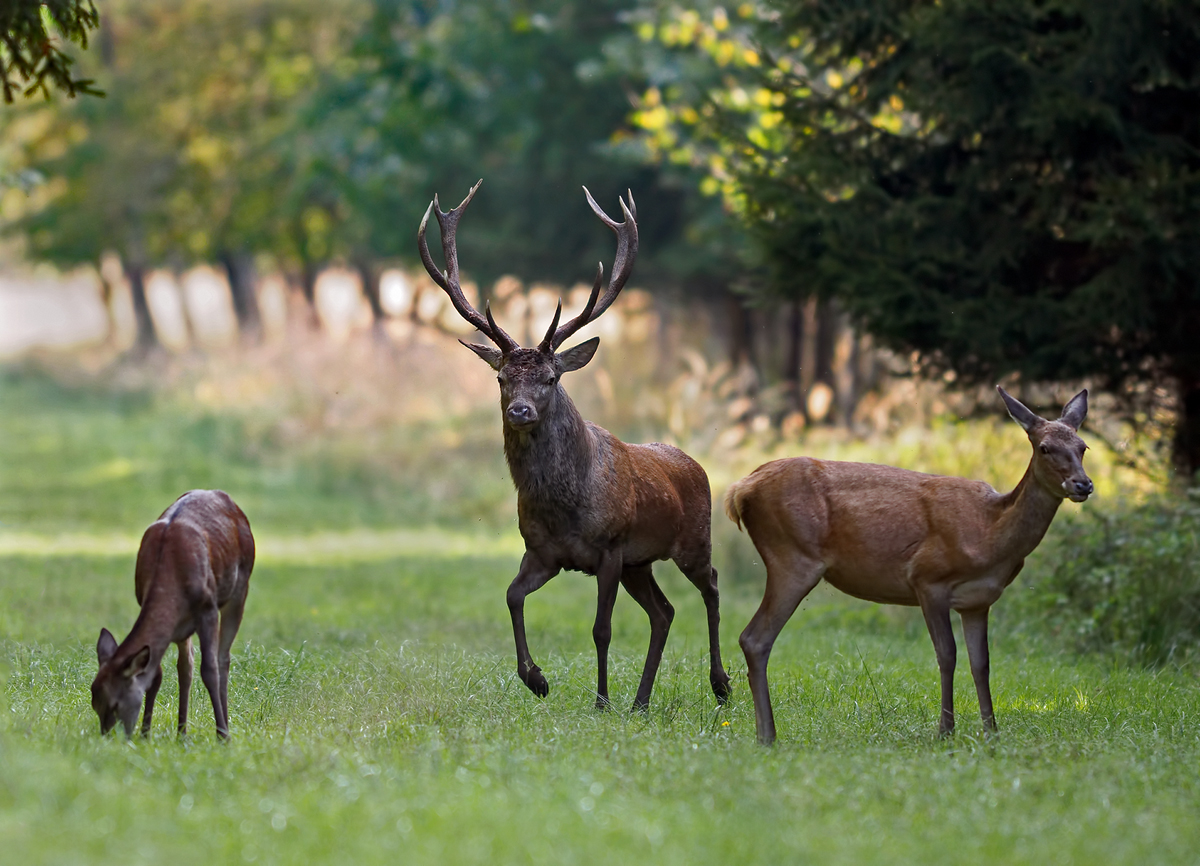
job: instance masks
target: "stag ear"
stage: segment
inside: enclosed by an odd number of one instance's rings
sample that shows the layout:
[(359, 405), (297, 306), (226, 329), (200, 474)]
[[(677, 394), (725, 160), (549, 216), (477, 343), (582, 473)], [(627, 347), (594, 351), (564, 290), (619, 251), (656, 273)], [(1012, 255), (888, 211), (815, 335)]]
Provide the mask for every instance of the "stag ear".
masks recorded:
[(1011, 396), (1001, 387), (997, 385), (997, 389), (1005, 403), (1009, 414), (1027, 433), (1044, 420), (1019, 401)]
[(1087, 400), (1088, 392), (1085, 388), (1065, 405), (1059, 420), (1078, 431), (1087, 415)]
[(556, 357), (562, 365), (564, 372), (574, 371), (586, 366), (594, 356), (599, 344), (599, 337), (594, 337), (563, 352), (557, 353)]
[(104, 665), (116, 652), (118, 645), (113, 635), (106, 628), (102, 628), (96, 648), (99, 665)]
[(498, 371), (502, 365), (503, 353), (498, 349), (485, 345), (472, 343), (461, 340), (459, 342), (474, 352), (494, 369)]
[(121, 671), (122, 676), (131, 679), (145, 672), (149, 665), (150, 655), (150, 650), (149, 645), (145, 646), (127, 662)]

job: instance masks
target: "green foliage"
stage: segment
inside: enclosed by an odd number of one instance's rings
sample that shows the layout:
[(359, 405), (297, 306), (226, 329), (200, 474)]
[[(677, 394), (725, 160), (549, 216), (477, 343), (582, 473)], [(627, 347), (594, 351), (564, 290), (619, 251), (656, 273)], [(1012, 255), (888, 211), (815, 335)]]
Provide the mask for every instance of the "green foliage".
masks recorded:
[[(709, 170), (741, 209), (761, 246), (769, 278), (760, 296), (836, 295), (883, 344), (918, 355), (930, 374), (953, 368), (961, 382), (991, 382), (1013, 371), (1032, 381), (1095, 377), (1112, 388), (1174, 380), (1182, 407), (1177, 455), (1186, 471), (1200, 469), (1200, 361), (1194, 336), (1200, 329), (1200, 109), (1200, 16), (1187, 0), (1091, 2), (1072, 0), (814, 2), (768, 1), (756, 24), (687, 19), (703, 37), (686, 41), (720, 62), (726, 44), (758, 48), (750, 62), (727, 62), (721, 86), (695, 95), (682, 86), (666, 96), (671, 115), (656, 120), (685, 146), (710, 150)], [(684, 18), (678, 15), (657, 31), (661, 41), (677, 33)]]
[(95, 89), (93, 79), (74, 78), (71, 68), (74, 59), (62, 49), (50, 32), (53, 27), (63, 39), (88, 48), (88, 32), (99, 24), (99, 15), (92, 0), (8, 0), (0, 8), (0, 78), (6, 103), (13, 103), (15, 91), (23, 87), (26, 98), (40, 91), (49, 99), (51, 85), (73, 97), (78, 93), (103, 96), (103, 92)]
[(1063, 521), (1037, 555), (1036, 575), (1020, 588), (1014, 601), (1025, 629), (1051, 633), (1075, 651), (1099, 653), (1153, 667), (1194, 659), (1200, 645), (1200, 499), (1194, 496), (1181, 500), (1153, 500), (1143, 505), (1120, 507), (1114, 510), (1089, 509), (1080, 517)]

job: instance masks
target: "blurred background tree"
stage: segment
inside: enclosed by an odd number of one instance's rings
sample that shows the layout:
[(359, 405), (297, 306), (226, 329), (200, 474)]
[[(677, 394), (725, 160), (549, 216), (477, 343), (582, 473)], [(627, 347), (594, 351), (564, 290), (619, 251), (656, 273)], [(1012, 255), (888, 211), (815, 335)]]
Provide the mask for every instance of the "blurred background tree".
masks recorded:
[(1200, 11), (1190, 2), (1043, 0), (836, 3), (775, 0), (761, 7), (743, 6), (732, 22), (722, 10), (673, 10), (641, 20), (642, 37), (709, 60), (721, 73), (716, 87), (682, 80), (644, 94), (641, 124), (661, 153), (679, 156), (685, 149), (743, 218), (754, 238), (767, 276), (751, 293), (756, 298), (835, 297), (884, 345), (917, 354), (923, 372), (974, 384), (1017, 372), (1025, 382), (1088, 378), (1122, 396), (1131, 416), (1158, 402), (1175, 410), (1174, 463), (1183, 478), (1200, 470), (1200, 138)]
[(95, 29), (100, 18), (92, 0), (6, 0), (0, 7), (0, 77), (6, 103), (12, 103), (16, 94), (21, 91), (28, 97), (40, 92), (49, 99), (51, 86), (73, 97), (78, 93), (104, 95), (96, 90), (91, 79), (75, 78), (71, 70), (74, 60), (59, 43), (60, 38), (87, 49), (89, 31)]

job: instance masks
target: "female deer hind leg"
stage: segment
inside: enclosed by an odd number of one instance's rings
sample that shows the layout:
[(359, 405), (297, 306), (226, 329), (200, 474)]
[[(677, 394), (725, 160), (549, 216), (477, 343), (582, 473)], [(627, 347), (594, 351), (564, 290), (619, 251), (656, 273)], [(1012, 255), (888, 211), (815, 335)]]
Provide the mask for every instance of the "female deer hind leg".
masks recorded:
[(773, 645), (783, 627), (806, 595), (817, 585), (826, 570), (823, 563), (791, 550), (783, 554), (765, 553), (761, 551), (767, 571), (766, 586), (763, 599), (757, 612), (740, 636), (739, 643), (746, 657), (748, 678), (755, 708), (757, 736), (762, 744), (769, 745), (775, 741), (776, 733), (767, 677), (767, 666)]
[(644, 712), (648, 710), (649, 700), (674, 615), (674, 609), (653, 578), (651, 564), (627, 567), (622, 572), (621, 583), (630, 595), (646, 612), (650, 621), (650, 640), (642, 676), (633, 705), (632, 710)]
[(525, 597), (544, 585), (558, 573), (559, 569), (546, 566), (538, 558), (527, 551), (523, 558), (518, 574), (509, 586), (506, 596), (514, 632), (519, 677), (536, 696), (545, 697), (549, 692), (548, 684), (539, 667), (533, 663), (527, 644), (523, 613)]

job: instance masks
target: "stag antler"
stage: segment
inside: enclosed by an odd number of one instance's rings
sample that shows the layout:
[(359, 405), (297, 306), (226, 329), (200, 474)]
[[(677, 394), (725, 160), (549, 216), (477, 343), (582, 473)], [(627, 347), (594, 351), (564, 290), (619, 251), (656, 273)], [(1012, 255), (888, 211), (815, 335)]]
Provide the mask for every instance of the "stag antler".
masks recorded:
[[(503, 352), (507, 353), (518, 347), (518, 343), (499, 327), (492, 316), (489, 305), (484, 304), (486, 317), (475, 310), (465, 296), (460, 286), (455, 234), (460, 217), (482, 183), (481, 178), (471, 189), (462, 202), (448, 213), (442, 212), (436, 193), (422, 220), (418, 232), (418, 247), (423, 264), (431, 277), (448, 295), (456, 311), (468, 322), (494, 342)], [(426, 239), (427, 220), (432, 212), (437, 216), (447, 268), (444, 273), (438, 269), (431, 256)]]
[(603, 275), (603, 263), (599, 264), (591, 293), (583, 312), (560, 327), (556, 327), (559, 317), (557, 313), (542, 344), (543, 349), (554, 350), (582, 327), (598, 318), (613, 303), (628, 279), (638, 250), (638, 237), (636, 221), (636, 208), (631, 191), (627, 190), (628, 207), (623, 199), (618, 199), (625, 219), (619, 224), (606, 214), (595, 201), (588, 190), (584, 187), (586, 198), (593, 211), (617, 236), (617, 249), (608, 286), (603, 296), (599, 296)]

